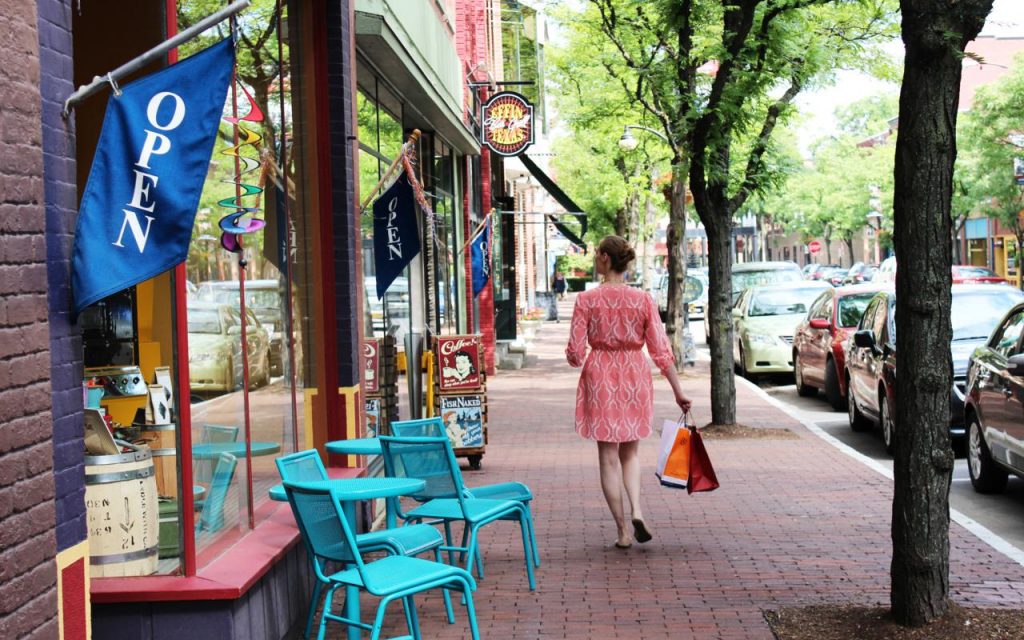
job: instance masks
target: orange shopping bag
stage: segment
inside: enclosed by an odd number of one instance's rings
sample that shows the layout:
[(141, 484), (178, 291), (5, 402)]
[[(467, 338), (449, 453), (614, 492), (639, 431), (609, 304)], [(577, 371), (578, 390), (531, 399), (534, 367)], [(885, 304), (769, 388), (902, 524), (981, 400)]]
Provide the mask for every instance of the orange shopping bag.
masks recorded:
[(699, 432), (693, 423), (692, 417), (687, 412), (680, 421), (665, 421), (662, 430), (657, 470), (656, 474), (662, 485), (671, 488), (686, 489), (688, 493), (715, 490), (719, 484)]
[(687, 487), (690, 463), (690, 446), (691, 432), (689, 427), (684, 420), (676, 421), (666, 420), (663, 424), (656, 475), (663, 486), (682, 489)]

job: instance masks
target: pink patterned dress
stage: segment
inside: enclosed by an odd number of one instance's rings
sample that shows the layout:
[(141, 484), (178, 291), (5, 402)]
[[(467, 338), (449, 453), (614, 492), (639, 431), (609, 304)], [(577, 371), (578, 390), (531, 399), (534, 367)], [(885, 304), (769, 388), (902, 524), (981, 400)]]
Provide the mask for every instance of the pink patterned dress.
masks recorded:
[[(566, 354), (568, 362), (573, 367), (583, 366), (577, 392), (575, 419), (577, 432), (584, 438), (608, 442), (628, 442), (648, 437), (652, 430), (653, 404), (653, 385), (650, 366), (642, 348), (646, 345), (651, 358), (663, 373), (675, 365), (670, 345), (654, 301), (650, 295), (627, 285), (606, 284), (578, 295), (572, 317), (570, 336)], [(592, 347), (588, 356), (587, 343)]]

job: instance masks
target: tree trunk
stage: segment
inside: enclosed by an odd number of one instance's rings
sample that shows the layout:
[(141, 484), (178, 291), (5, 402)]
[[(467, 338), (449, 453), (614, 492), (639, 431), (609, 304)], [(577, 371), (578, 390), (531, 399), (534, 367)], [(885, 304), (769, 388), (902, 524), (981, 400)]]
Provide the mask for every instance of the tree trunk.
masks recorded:
[(951, 221), (952, 178), (956, 151), (955, 129), (964, 46), (978, 34), (993, 0), (901, 0), (903, 40), (906, 48), (905, 69), (900, 99), (900, 129), (895, 156), (894, 241), (901, 274), (896, 283), (896, 333), (899, 338), (895, 416), (894, 492), (892, 526), (891, 602), (894, 619), (901, 624), (919, 627), (946, 613), (949, 604), (949, 489), (954, 461), (949, 432), (952, 368), (950, 351)]
[(711, 387), (712, 423), (717, 424), (735, 424), (735, 384), (734, 375), (731, 278), (732, 255), (731, 250), (732, 236), (731, 217), (726, 212), (719, 215), (702, 217), (707, 234), (709, 261), (709, 295), (707, 308), (709, 333), (708, 342), (711, 353)]
[(668, 286), (666, 309), (666, 332), (671, 346), (677, 369), (681, 368), (684, 364), (682, 308), (682, 298), (686, 267), (683, 257), (683, 246), (685, 235), (685, 180), (687, 173), (687, 166), (684, 160), (677, 158), (673, 160), (672, 173), (670, 214), (666, 240), (668, 254), (667, 258)]
[[(851, 268), (855, 262), (854, 255), (854, 242), (852, 237), (847, 237), (843, 239), (847, 246), (850, 262)], [(865, 262), (870, 262), (868, 256), (865, 256)]]
[(833, 264), (832, 260), (831, 241), (831, 231), (826, 231), (823, 235), (824, 243), (826, 251), (826, 264), (829, 265)]

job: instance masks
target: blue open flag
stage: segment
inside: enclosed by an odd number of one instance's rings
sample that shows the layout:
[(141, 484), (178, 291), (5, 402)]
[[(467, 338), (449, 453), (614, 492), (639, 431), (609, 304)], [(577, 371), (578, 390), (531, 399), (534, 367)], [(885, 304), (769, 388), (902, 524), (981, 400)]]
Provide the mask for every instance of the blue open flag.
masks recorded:
[(491, 232), (490, 221), (488, 220), (483, 230), (471, 243), (472, 284), (474, 298), (480, 293), (490, 280), (491, 270)]
[(233, 71), (235, 55), (233, 42), (228, 38), (184, 60), (134, 82), (109, 99), (101, 133), (79, 211), (72, 262), (72, 281), (75, 315), (94, 302), (164, 272), (186, 259), (193, 225)]
[(398, 179), (373, 203), (374, 252), (376, 275), (376, 292), (378, 299), (382, 299), (388, 288), (421, 249), (418, 226), (416, 218), (416, 204), (413, 188), (408, 179), (407, 174), (403, 171)]

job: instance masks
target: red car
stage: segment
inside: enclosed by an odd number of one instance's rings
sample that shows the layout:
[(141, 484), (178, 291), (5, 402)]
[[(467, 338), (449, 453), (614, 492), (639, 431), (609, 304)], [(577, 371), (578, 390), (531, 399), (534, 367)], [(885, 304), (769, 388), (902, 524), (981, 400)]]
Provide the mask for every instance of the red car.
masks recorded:
[(891, 285), (860, 284), (844, 286), (824, 292), (812, 304), (805, 319), (798, 325), (794, 333), (793, 348), (794, 370), (798, 394), (806, 397), (815, 395), (819, 389), (823, 389), (829, 402), (835, 410), (845, 410), (847, 391), (843, 373), (845, 369), (845, 354), (842, 345), (848, 335), (858, 324), (869, 302), (877, 292), (891, 289)]
[(1007, 280), (997, 274), (991, 270), (984, 267), (967, 265), (954, 265), (952, 268), (952, 280), (953, 284), (1008, 284)]

